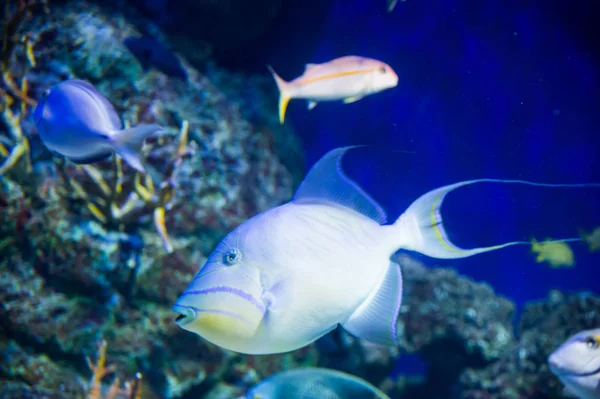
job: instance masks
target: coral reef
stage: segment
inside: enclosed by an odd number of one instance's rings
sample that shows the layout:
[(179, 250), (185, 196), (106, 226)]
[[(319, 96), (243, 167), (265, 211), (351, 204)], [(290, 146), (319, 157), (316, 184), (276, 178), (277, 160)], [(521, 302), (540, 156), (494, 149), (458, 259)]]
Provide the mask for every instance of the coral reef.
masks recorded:
[[(33, 100), (48, 87), (69, 77), (89, 80), (111, 100), (126, 124), (157, 123), (165, 128), (164, 134), (148, 139), (143, 152), (149, 173), (141, 176), (115, 156), (106, 161), (80, 167), (50, 155), (37, 136), (30, 116), (32, 103), (4, 89), (0, 130), (4, 166), (20, 140), (24, 141), (18, 162), (11, 161), (0, 176), (0, 312), (3, 365), (0, 373), (2, 397), (37, 398), (47, 397), (84, 398), (85, 381), (91, 378), (83, 360), (96, 350), (95, 344), (102, 337), (107, 341), (106, 362), (114, 364), (124, 378), (131, 380), (138, 371), (144, 374), (143, 397), (175, 398), (193, 394), (194, 390), (207, 390), (224, 376), (234, 379), (240, 373), (237, 358), (176, 327), (170, 308), (218, 240), (228, 231), (252, 215), (290, 199), (293, 191), (292, 175), (302, 174), (303, 165), (281, 164), (285, 155), (273, 147), (275, 136), (294, 132), (266, 128), (247, 119), (239, 112), (239, 100), (220, 88), (227, 80), (216, 83), (190, 67), (182, 58), (189, 80), (173, 80), (156, 70), (145, 72), (122, 42), (127, 37), (139, 35), (134, 22), (120, 14), (82, 1), (50, 2), (51, 14), (43, 13), (43, 6), (19, 23), (14, 37), (26, 35), (31, 45), (14, 45), (6, 69), (14, 82), (27, 82), (15, 86)], [(294, 354), (256, 361), (256, 369), (266, 369), (282, 362), (295, 365), (303, 356)], [(35, 370), (49, 370), (42, 384)], [(29, 54), (36, 55), (32, 65)]]
[[(404, 297), (399, 323), (401, 345), (397, 348), (380, 347), (354, 337), (339, 328), (313, 344), (291, 353), (266, 356), (244, 356), (221, 349), (176, 326), (171, 306), (223, 235), (251, 216), (288, 200), (305, 172), (300, 143), (289, 125), (279, 126), (276, 113), (276, 92), (271, 78), (229, 73), (210, 64), (201, 73), (181, 58), (188, 80), (175, 79), (153, 69), (145, 72), (122, 40), (144, 34), (137, 28), (144, 25), (161, 37), (160, 30), (125, 3), (118, 11), (81, 0), (48, 2), (19, 0), (8, 2), (2, 30), (0, 113), (0, 257), (0, 397), (30, 399), (234, 398), (263, 378), (284, 369), (315, 365), (340, 369), (362, 377), (386, 390), (392, 397), (544, 397), (558, 393), (560, 383), (547, 371), (546, 356), (570, 334), (599, 324), (598, 297), (552, 293), (549, 300), (528, 306), (521, 319), (518, 342), (513, 333), (514, 304), (498, 295), (487, 285), (461, 276), (454, 270), (426, 267), (406, 254), (397, 257), (404, 275)], [(142, 154), (149, 173), (139, 174), (115, 156), (106, 161), (79, 166), (52, 156), (38, 140), (30, 115), (36, 99), (48, 87), (70, 77), (89, 80), (114, 103), (125, 124), (154, 123), (164, 126), (164, 132), (147, 140)], [(405, 353), (417, 354), (429, 364), (427, 375), (418, 380), (388, 377), (398, 357)]]
[[(19, 0), (14, 2), (7, 0), (2, 8), (2, 24), (1, 28), (2, 46), (0, 50), (0, 70), (1, 80), (3, 84), (0, 88), (0, 113), (6, 129), (0, 137), (0, 158), (2, 162), (0, 166), (0, 175), (4, 175), (17, 164), (21, 164), (20, 172), (30, 173), (31, 169), (31, 163), (29, 157), (29, 140), (21, 128), (21, 120), (27, 116), (28, 106), (35, 106), (36, 101), (29, 97), (28, 88), (27, 71), (36, 66), (36, 60), (33, 54), (33, 41), (30, 32), (22, 32), (20, 28), (30, 17), (33, 10), (42, 6), (47, 13), (46, 0)], [(16, 84), (14, 76), (15, 65), (20, 65), (20, 84)], [(15, 50), (20, 50), (18, 56)]]
[(577, 294), (567, 295), (553, 290), (546, 300), (528, 304), (525, 308), (519, 323), (519, 341), (501, 355), (499, 360), (480, 370), (472, 369), (467, 371), (461, 376), (459, 389), (454, 397), (474, 399), (485, 398), (540, 398), (561, 397), (563, 386), (549, 370), (547, 358), (556, 348), (572, 335), (582, 330), (596, 328), (600, 323), (600, 297), (589, 294)]
[[(205, 61), (207, 55), (225, 55), (229, 52), (246, 51), (244, 47), (249, 45), (268, 29), (282, 4), (283, 0), (260, 0), (250, 3), (243, 0), (223, 0), (217, 1), (211, 0), (181, 1), (178, 7), (170, 7), (168, 1), (161, 1), (133, 0), (135, 5), (160, 24), (161, 28), (165, 31), (169, 40), (178, 51), (202, 54), (193, 62), (198, 63)], [(197, 40), (189, 41), (188, 37), (193, 37)]]

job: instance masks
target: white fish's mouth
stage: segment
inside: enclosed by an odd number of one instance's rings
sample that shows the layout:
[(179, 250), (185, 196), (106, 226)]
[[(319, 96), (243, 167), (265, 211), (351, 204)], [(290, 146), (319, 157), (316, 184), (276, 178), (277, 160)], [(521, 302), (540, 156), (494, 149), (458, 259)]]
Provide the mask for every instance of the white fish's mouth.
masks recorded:
[(180, 315), (175, 320), (176, 324), (182, 327), (191, 322), (196, 318), (196, 312), (193, 308), (186, 306), (179, 305), (175, 305), (172, 310)]

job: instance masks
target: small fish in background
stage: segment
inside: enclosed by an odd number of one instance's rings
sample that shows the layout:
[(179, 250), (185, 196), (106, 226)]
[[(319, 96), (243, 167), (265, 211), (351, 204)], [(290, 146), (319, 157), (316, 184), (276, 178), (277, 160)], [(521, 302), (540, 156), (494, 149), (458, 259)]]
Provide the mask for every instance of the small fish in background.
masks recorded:
[(574, 397), (582, 399), (600, 399), (600, 328), (595, 329), (582, 331), (572, 336), (560, 346), (549, 356), (548, 361), (551, 372), (558, 377), (565, 387), (565, 397)]
[(596, 227), (592, 232), (588, 234), (583, 231), (581, 231), (581, 235), (582, 239), (586, 241), (589, 247), (588, 247), (590, 252), (595, 252), (599, 250), (600, 250), (600, 227)]
[[(394, 9), (398, 1), (399, 0), (387, 0), (387, 12), (392, 12)], [(401, 2), (404, 2), (406, 0), (401, 0)]]
[[(445, 259), (462, 258), (518, 244), (530, 244), (524, 241), (471, 249), (459, 248), (448, 239), (441, 213), (441, 206), (446, 195), (459, 187), (485, 182), (525, 184), (534, 186), (565, 187), (570, 185), (549, 185), (516, 180), (481, 179), (460, 182), (435, 189), (417, 198), (400, 217), (388, 224), (386, 213), (379, 204), (343, 171), (342, 158), (352, 147), (331, 150), (312, 167), (291, 201), (263, 212), (242, 223), (221, 240), (173, 306), (173, 311), (179, 314), (175, 322), (182, 328), (197, 334), (212, 343), (226, 349), (247, 354), (268, 354), (288, 352), (308, 345), (341, 325), (347, 331), (376, 345), (398, 346), (397, 320), (402, 298), (402, 278), (400, 266), (389, 258), (400, 249), (414, 251), (434, 258)], [(600, 185), (588, 184), (592, 188)]]
[(152, 67), (169, 76), (187, 80), (187, 74), (180, 61), (176, 56), (155, 38), (147, 37), (131, 37), (125, 39), (123, 43), (129, 50), (139, 61), (145, 73)]
[(551, 268), (573, 267), (575, 264), (575, 260), (573, 252), (570, 247), (566, 242), (547, 240), (543, 242), (539, 242), (532, 238), (531, 245), (531, 252), (536, 253), (536, 262), (538, 263), (547, 262)]
[(390, 399), (387, 395), (371, 384), (363, 379), (340, 371), (324, 368), (315, 368), (310, 367), (290, 370), (278, 373), (262, 381), (250, 389), (246, 394), (245, 399), (349, 399), (353, 398), (368, 399)]
[(318, 102), (329, 101), (342, 101), (346, 104), (356, 102), (365, 96), (398, 86), (398, 76), (389, 65), (377, 60), (356, 56), (346, 56), (321, 64), (306, 64), (304, 74), (289, 82), (285, 81), (275, 72), (271, 66), (267, 66), (274, 78), (280, 93), (279, 104), (279, 115), (280, 123), (284, 123), (287, 106), (291, 99), (304, 99), (308, 100), (307, 106), (308, 110), (314, 109)]
[(141, 124), (128, 129), (123, 129), (123, 125), (115, 109), (105, 96), (89, 83), (81, 80), (66, 80), (48, 89), (38, 103), (33, 115), (33, 119), (42, 142), (53, 154), (63, 157), (77, 164), (87, 164), (96, 162), (106, 159), (114, 152), (118, 153), (129, 165), (141, 172), (145, 171), (139, 153), (144, 139), (162, 129), (159, 125)]

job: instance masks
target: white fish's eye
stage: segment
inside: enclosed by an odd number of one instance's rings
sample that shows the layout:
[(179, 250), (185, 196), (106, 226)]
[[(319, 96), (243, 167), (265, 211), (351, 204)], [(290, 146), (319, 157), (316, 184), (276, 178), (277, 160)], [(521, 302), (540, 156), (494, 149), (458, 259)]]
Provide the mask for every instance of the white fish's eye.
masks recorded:
[(388, 71), (387, 70), (386, 68), (382, 66), (382, 67), (379, 68), (379, 72), (383, 74), (384, 74)]
[(224, 254), (223, 259), (223, 263), (226, 265), (230, 266), (235, 264), (238, 263), (241, 258), (241, 255), (238, 250), (234, 249), (231, 250)]
[(591, 337), (586, 338), (585, 342), (588, 348), (598, 348), (598, 346), (600, 346), (599, 340), (595, 337)]

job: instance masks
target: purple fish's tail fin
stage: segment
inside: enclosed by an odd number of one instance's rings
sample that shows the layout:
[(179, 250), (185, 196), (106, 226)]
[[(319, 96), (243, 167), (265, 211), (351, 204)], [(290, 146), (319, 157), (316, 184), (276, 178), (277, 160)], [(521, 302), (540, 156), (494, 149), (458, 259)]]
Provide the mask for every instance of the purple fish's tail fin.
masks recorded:
[(279, 101), (279, 115), (280, 123), (283, 124), (285, 119), (285, 115), (288, 104), (291, 98), (290, 88), (290, 84), (281, 78), (274, 70), (269, 64), (267, 67), (271, 73), (277, 85), (280, 94)]
[(143, 143), (146, 138), (160, 130), (162, 130), (162, 126), (151, 124), (143, 124), (116, 132), (111, 138), (114, 150), (131, 166), (144, 174), (145, 168), (140, 157), (140, 151)]

